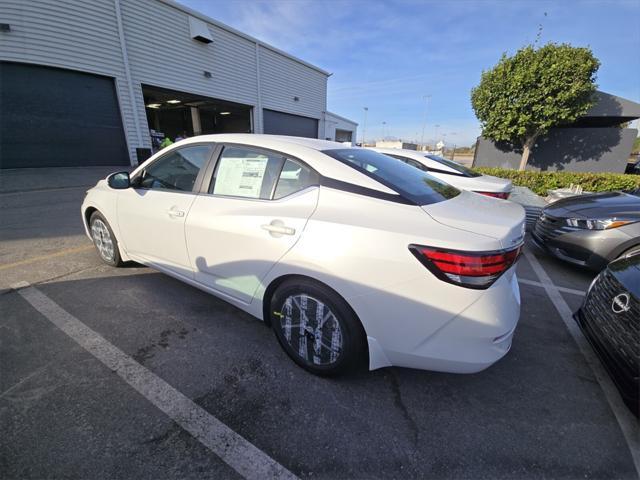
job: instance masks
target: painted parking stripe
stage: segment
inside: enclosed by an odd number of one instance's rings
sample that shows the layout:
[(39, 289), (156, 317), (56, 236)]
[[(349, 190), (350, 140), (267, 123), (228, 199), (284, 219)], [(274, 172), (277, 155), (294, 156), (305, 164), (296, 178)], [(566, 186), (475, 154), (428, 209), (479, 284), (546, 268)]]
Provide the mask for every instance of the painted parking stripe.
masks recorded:
[(549, 276), (535, 256), (529, 251), (525, 249), (524, 254), (542, 285), (583, 355), (586, 359), (603, 391), (608, 402), (619, 424), (629, 448), (636, 470), (640, 474), (640, 439), (637, 432), (638, 426), (635, 419), (622, 400), (616, 388), (577, 324), (572, 317), (572, 311), (562, 296), (558, 288), (552, 282)]
[(90, 250), (94, 248), (92, 243), (89, 245), (83, 245), (85, 246), (71, 248), (59, 251), (49, 254), (40, 256), (32, 257), (19, 261), (7, 264), (0, 264), (0, 270), (8, 269), (33, 263), (58, 257)]
[(129, 356), (77, 319), (40, 291), (25, 282), (11, 286), (33, 307), (57, 327), (110, 369), (118, 374), (121, 378), (242, 476), (247, 479), (298, 479), (295, 475), (173, 387)]
[[(569, 293), (575, 295), (581, 296), (585, 296), (586, 292), (580, 290), (569, 288), (564, 287), (556, 286), (557, 290), (564, 293)], [(518, 278), (518, 282), (522, 284), (535, 286), (539, 287), (544, 288), (544, 284), (540, 282), (521, 278)]]

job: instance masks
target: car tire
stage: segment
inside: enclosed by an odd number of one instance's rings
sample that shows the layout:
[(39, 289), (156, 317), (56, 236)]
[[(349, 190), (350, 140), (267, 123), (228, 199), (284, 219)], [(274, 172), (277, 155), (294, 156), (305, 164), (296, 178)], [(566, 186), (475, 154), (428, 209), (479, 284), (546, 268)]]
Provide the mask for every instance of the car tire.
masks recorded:
[(292, 360), (307, 371), (322, 376), (332, 376), (362, 369), (367, 359), (366, 336), (359, 320), (347, 303), (336, 292), (317, 282), (304, 278), (286, 280), (275, 291), (270, 302), (271, 324), (280, 345)]
[(103, 216), (97, 211), (91, 215), (89, 222), (89, 228), (94, 245), (102, 261), (107, 264), (116, 267), (121, 267), (124, 263), (121, 258), (117, 240), (109, 224)]

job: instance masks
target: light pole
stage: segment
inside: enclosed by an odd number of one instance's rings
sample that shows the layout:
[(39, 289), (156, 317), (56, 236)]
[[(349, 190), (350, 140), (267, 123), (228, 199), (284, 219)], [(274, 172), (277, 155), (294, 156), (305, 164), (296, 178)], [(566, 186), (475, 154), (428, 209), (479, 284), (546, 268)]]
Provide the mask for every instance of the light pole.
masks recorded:
[(429, 100), (431, 97), (431, 95), (425, 95), (424, 94), (423, 99), (425, 102), (425, 108), (423, 121), (421, 139), (421, 144), (424, 145), (424, 137), (426, 125), (427, 116), (428, 104)]
[[(455, 157), (455, 151), (456, 147), (455, 138), (453, 141), (453, 148), (451, 156), (451, 160), (453, 161)], [(449, 135), (452, 136), (456, 136), (457, 134), (457, 132), (449, 132)]]
[(385, 133), (385, 131), (386, 121), (383, 121), (382, 124), (382, 140), (384, 141), (386, 136)]
[(367, 117), (368, 107), (363, 107), (364, 111), (363, 133), (362, 136), (362, 147), (364, 147), (365, 146), (366, 130)]

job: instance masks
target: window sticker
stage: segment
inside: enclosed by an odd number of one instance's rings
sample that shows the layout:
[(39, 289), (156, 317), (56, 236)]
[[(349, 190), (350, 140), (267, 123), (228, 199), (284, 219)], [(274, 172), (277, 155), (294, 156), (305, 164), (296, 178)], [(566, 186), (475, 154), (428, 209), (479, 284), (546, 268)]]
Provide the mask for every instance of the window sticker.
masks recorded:
[(239, 196), (259, 199), (265, 173), (269, 159), (265, 156), (250, 158), (221, 157), (217, 172), (213, 193), (219, 195)]

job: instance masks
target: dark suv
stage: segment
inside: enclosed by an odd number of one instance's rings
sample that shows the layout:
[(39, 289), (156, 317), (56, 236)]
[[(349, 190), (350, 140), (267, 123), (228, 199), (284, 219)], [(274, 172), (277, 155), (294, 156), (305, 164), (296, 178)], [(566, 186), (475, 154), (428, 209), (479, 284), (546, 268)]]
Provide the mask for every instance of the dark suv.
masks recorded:
[(573, 316), (607, 369), (626, 403), (635, 415), (639, 417), (640, 361), (640, 253), (612, 262), (595, 279), (589, 289), (582, 306)]

